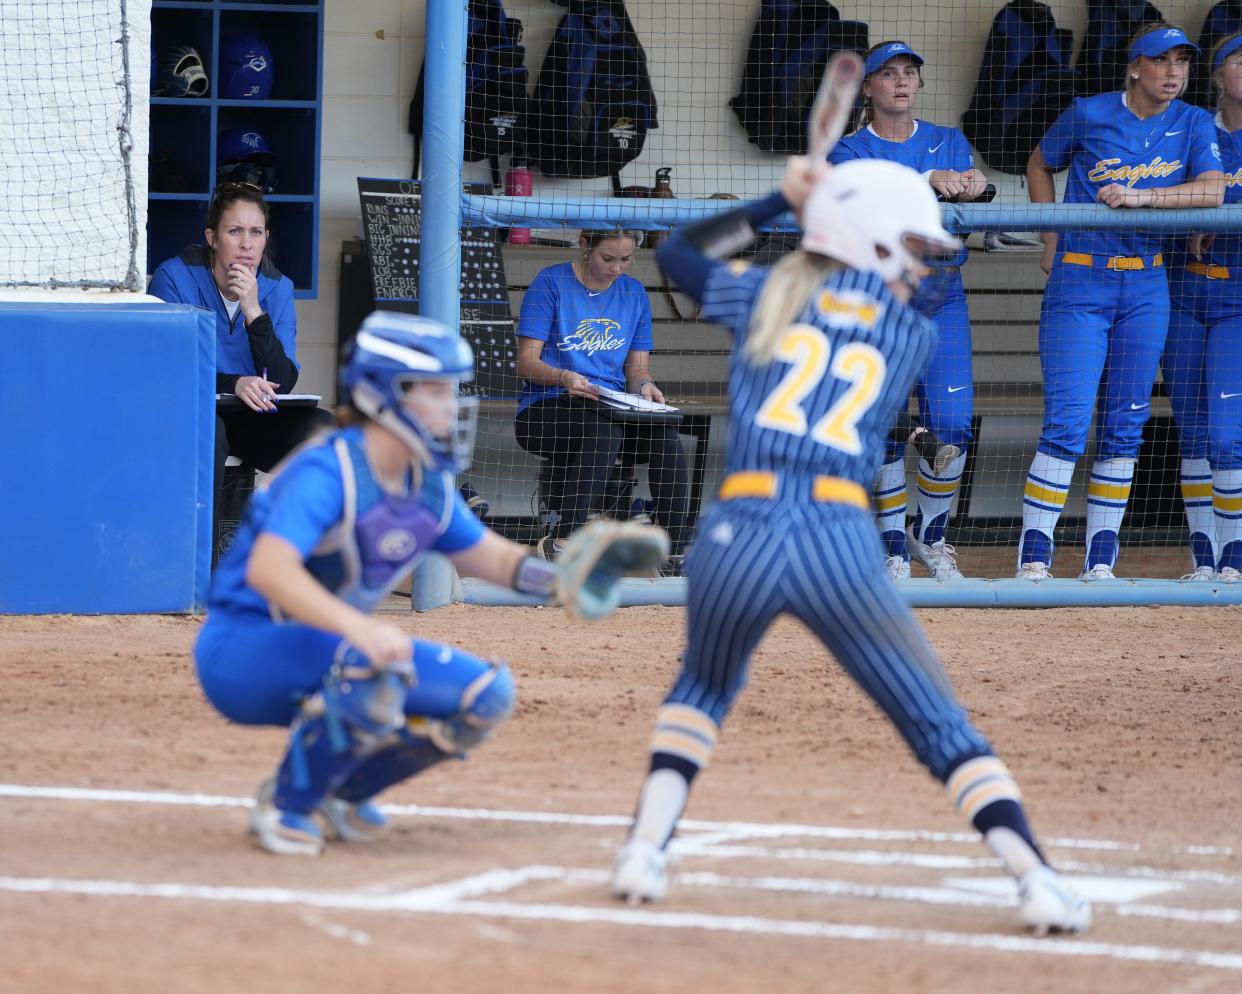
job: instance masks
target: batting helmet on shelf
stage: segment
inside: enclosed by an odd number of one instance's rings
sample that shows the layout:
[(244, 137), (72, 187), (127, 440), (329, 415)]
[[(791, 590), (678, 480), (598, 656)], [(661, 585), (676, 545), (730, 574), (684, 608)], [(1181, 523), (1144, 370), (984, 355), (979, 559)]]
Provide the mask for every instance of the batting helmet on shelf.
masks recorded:
[(250, 127), (239, 127), (225, 130), (219, 134), (217, 162), (217, 182), (229, 181), (249, 183), (259, 187), (265, 194), (275, 193), (277, 184), (276, 155), (261, 132)]
[(196, 48), (186, 45), (179, 45), (164, 50), (158, 61), (158, 75), (150, 95), (161, 97), (203, 97), (208, 94), (209, 84), (202, 58)]
[(220, 96), (226, 99), (245, 99), (264, 100), (270, 96), (274, 81), (274, 64), (270, 49), (263, 40), (253, 35), (229, 33), (222, 35), (220, 41), (218, 90)]

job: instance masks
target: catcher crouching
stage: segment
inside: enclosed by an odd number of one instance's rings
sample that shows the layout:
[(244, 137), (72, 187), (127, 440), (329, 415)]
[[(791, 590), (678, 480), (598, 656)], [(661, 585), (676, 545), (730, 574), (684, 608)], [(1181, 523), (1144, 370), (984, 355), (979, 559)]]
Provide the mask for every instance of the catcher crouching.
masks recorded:
[(449, 758), (463, 758), (512, 712), (516, 690), (509, 668), (448, 645), (419, 640), (370, 613), (430, 550), (446, 554), (460, 572), (564, 605), (573, 616), (588, 619), (604, 618), (618, 606), (621, 577), (653, 574), (669, 553), (668, 537), (660, 528), (601, 521), (578, 532), (555, 564), (487, 529), (467, 508), (453, 482), (470, 461), (478, 401), (458, 396), (459, 384), (473, 376), (472, 350), (450, 328), (424, 317), (376, 311), (363, 322), (341, 374), (341, 396), (347, 399), (340, 429), (309, 441), (286, 459), (252, 498), (237, 539), (217, 570), (209, 592), (208, 615), (194, 649), (198, 677), (209, 702), (228, 719), (241, 724), (289, 727), (289, 744), (273, 776), (261, 784), (249, 826), (262, 848), (277, 854), (320, 854), (326, 838), (361, 843), (380, 837), (388, 821), (373, 800), (385, 789)]

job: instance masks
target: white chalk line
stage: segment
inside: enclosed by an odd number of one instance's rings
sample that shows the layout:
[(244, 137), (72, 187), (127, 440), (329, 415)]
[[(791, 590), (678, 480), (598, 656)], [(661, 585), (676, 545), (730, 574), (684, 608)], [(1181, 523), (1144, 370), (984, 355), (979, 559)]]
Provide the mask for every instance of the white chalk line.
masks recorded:
[[(684, 818), (679, 824), (680, 831), (711, 832), (739, 839), (797, 837), (848, 840), (977, 844), (979, 835), (969, 832), (947, 832), (856, 828), (776, 823), (726, 822)], [(0, 784), (0, 797), (75, 801), (177, 805), (204, 807), (253, 807), (253, 798), (194, 793)], [(393, 816), (501, 821), (598, 827), (629, 827), (633, 818), (628, 815), (602, 815), (388, 804), (380, 807)], [(1142, 852), (1141, 844), (1111, 840), (1067, 838), (1046, 838), (1049, 847), (1126, 852)], [(1235, 849), (1227, 846), (1189, 845), (1168, 850), (1174, 854), (1207, 857), (1232, 856)]]
[(510, 870), (499, 869), (448, 883), (393, 894), (320, 892), (282, 888), (251, 888), (168, 883), (144, 884), (122, 881), (0, 877), (0, 891), (165, 899), (294, 906), (370, 912), (403, 912), (590, 924), (602, 924), (866, 942), (887, 942), (1064, 957), (1091, 957), (1141, 963), (1180, 964), (1242, 972), (1242, 954), (1165, 947), (1097, 942), (1083, 939), (1051, 939), (988, 933), (969, 933), (714, 914), (477, 900), (467, 896), (500, 892), (530, 880), (564, 878), (571, 872), (559, 867), (534, 866)]

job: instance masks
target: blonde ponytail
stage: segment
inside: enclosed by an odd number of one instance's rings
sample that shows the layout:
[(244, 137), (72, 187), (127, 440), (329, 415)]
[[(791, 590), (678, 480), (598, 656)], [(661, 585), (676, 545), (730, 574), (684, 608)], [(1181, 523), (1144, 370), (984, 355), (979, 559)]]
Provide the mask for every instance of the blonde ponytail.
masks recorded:
[(773, 267), (753, 310), (748, 334), (743, 354), (753, 365), (767, 365), (772, 361), (782, 334), (799, 316), (828, 273), (841, 266), (836, 261), (824, 256), (799, 250), (785, 256)]

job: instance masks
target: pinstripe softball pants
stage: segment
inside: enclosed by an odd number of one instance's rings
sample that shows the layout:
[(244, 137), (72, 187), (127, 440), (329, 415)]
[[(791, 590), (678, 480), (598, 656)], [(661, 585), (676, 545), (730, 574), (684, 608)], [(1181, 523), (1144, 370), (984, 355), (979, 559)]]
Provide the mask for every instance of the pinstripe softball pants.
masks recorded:
[(882, 551), (870, 513), (847, 505), (744, 498), (713, 503), (704, 516), (685, 565), (688, 582), (688, 642), (679, 676), (666, 701), (696, 707), (720, 725), (746, 681), (750, 656), (767, 628), (783, 612), (798, 618), (811, 629), (855, 681), (886, 714), (918, 758), (941, 782), (962, 759), (992, 752), (990, 745), (972, 726), (914, 616), (884, 572)]

